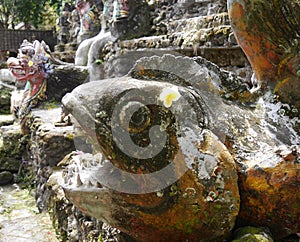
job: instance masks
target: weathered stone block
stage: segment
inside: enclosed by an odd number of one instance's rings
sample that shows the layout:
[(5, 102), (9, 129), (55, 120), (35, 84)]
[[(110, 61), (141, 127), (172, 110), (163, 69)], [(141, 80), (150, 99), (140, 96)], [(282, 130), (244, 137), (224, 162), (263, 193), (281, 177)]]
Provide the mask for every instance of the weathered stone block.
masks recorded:
[(32, 112), (34, 116), (31, 127), (31, 131), (30, 150), (32, 159), (36, 169), (36, 199), (39, 210), (42, 211), (47, 208), (48, 200), (51, 193), (46, 186), (47, 181), (52, 172), (52, 170), (63, 158), (67, 154), (75, 150), (73, 139), (73, 130), (72, 126), (60, 127), (55, 127), (54, 125), (55, 121), (59, 120), (61, 109), (57, 108), (58, 109), (42, 110), (36, 110)]
[(71, 91), (77, 86), (84, 83), (84, 82), (88, 81), (88, 73), (87, 68), (73, 65), (69, 64), (71, 65), (63, 65), (55, 67), (54, 72), (49, 78), (47, 82), (47, 96), (49, 100), (52, 100), (61, 101), (61, 98), (67, 93)]
[(0, 127), (3, 126), (12, 125), (14, 122), (13, 116), (11, 115), (0, 115)]
[(148, 4), (143, 0), (138, 1), (132, 0), (128, 0), (130, 8), (129, 16), (127, 18), (117, 21), (113, 23), (111, 31), (113, 36), (119, 39), (130, 39), (137, 38), (143, 36), (149, 35), (150, 33), (151, 27), (149, 19), (150, 19), (150, 13)]
[(9, 126), (2, 126), (0, 129), (0, 170), (4, 170), (13, 172), (17, 172), (22, 162), (22, 158), (25, 153), (25, 148), (22, 137), (23, 137), (20, 127), (17, 125), (11, 125)]

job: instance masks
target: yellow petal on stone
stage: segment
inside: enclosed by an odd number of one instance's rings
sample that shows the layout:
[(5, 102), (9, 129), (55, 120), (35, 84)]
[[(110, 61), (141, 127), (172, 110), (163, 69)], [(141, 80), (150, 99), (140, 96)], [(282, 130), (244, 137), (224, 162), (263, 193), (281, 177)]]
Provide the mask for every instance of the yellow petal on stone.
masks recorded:
[(167, 87), (163, 89), (159, 97), (160, 100), (163, 101), (164, 106), (168, 108), (171, 107), (173, 102), (178, 100), (181, 96), (181, 95), (178, 90), (178, 87), (175, 86), (171, 88)]

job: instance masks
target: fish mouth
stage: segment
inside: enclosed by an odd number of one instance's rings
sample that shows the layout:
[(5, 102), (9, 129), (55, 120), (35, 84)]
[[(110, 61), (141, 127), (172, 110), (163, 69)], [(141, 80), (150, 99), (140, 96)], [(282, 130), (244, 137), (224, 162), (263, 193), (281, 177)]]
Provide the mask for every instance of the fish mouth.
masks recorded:
[(63, 180), (61, 185), (66, 189), (70, 190), (85, 189), (92, 190), (96, 190), (103, 189), (103, 186), (99, 182), (99, 178), (102, 174), (101, 169), (105, 160), (101, 152), (94, 156), (94, 155), (86, 153), (79, 153), (73, 156), (71, 162), (68, 166), (63, 172)]
[[(68, 166), (63, 169), (52, 174), (49, 180), (55, 180), (55, 184), (59, 184), (61, 188), (62, 188), (67, 199), (73, 203), (80, 211), (90, 216), (96, 217), (94, 216), (100, 217), (104, 220), (112, 217), (106, 214), (111, 209), (113, 194), (110, 190), (100, 184), (98, 179), (103, 173), (101, 167), (101, 161), (103, 161), (103, 157), (100, 153), (95, 156), (91, 154), (81, 154), (77, 152), (77, 153), (69, 157)], [(116, 221), (108, 220), (105, 223), (116, 224)], [(92, 210), (98, 207), (97, 211)]]

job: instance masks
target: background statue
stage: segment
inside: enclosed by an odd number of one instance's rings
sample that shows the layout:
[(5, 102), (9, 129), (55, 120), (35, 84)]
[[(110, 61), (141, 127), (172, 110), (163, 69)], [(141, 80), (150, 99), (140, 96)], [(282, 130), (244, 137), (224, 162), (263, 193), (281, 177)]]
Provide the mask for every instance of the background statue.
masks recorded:
[(61, 15), (57, 21), (58, 21), (59, 30), (58, 33), (58, 39), (60, 43), (65, 44), (69, 42), (69, 33), (71, 24), (69, 20), (70, 17), (71, 7), (69, 4), (66, 4), (63, 9)]
[(70, 42), (75, 43), (77, 42), (77, 37), (79, 33), (80, 29), (80, 19), (78, 11), (75, 8), (71, 13), (69, 21), (71, 23), (71, 27), (69, 33)]
[(91, 37), (98, 33), (100, 29), (100, 24), (99, 17), (102, 12), (103, 8), (103, 6), (100, 0), (77, 0), (75, 6), (79, 14), (80, 20), (80, 30), (77, 39), (78, 43), (81, 43), (83, 40)]
[(26, 117), (30, 112), (31, 108), (37, 105), (40, 100), (44, 100), (46, 97), (46, 82), (53, 70), (50, 61), (51, 57), (49, 48), (44, 41), (40, 42), (36, 40), (32, 43), (26, 40), (24, 40), (20, 47), (19, 52), (17, 58), (11, 57), (7, 60), (7, 64), (11, 72), (16, 79), (21, 82), (26, 82), (26, 84), (22, 97), (20, 106), (14, 107), (15, 116), (20, 120), (22, 127), (26, 121)]

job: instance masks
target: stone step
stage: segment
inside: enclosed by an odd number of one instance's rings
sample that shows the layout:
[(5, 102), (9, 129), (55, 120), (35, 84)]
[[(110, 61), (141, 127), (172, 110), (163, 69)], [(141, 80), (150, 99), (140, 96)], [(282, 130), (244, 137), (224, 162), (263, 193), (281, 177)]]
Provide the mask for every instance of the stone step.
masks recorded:
[[(135, 39), (119, 41), (119, 45), (121, 49), (135, 50), (141, 48), (156, 48), (156, 49), (172, 47), (180, 47), (184, 48), (189, 47), (193, 47), (197, 48), (201, 46), (208, 48), (213, 47), (229, 47), (236, 46), (236, 42), (231, 40), (230, 36), (232, 32), (230, 25), (223, 25), (217, 27), (198, 29), (200, 30), (195, 30), (178, 32), (168, 35), (152, 36)], [(108, 45), (113, 45), (113, 43), (109, 43)]]
[[(243, 52), (237, 43), (233, 33), (229, 21), (228, 13), (223, 12), (218, 14), (173, 20), (167, 24), (168, 30), (166, 34), (143, 37), (134, 39), (120, 40), (116, 43), (110, 42), (106, 44), (102, 51), (104, 57), (103, 61), (109, 63), (105, 66), (110, 70), (113, 69), (107, 65), (118, 65), (118, 74), (112, 74), (112, 76), (119, 76), (126, 73), (130, 67), (121, 73), (119, 70), (124, 69), (119, 62), (123, 63), (120, 59), (130, 57), (130, 61), (127, 60), (127, 66), (129, 61), (133, 62), (144, 54), (147, 56), (151, 55), (162, 55), (168, 53), (172, 53), (176, 55), (180, 54), (191, 57), (200, 56), (205, 58), (221, 67), (231, 70), (237, 67), (248, 68), (240, 75), (249, 80), (252, 74), (248, 71), (249, 63)], [(115, 61), (118, 57), (119, 61)], [(110, 74), (106, 76), (111, 77)]]
[[(194, 54), (197, 55), (199, 47), (202, 49), (211, 48), (215, 49), (220, 47), (223, 50), (227, 48), (229, 49), (234, 48), (239, 48), (232, 32), (227, 12), (208, 16), (203, 16), (191, 18), (186, 18), (172, 21), (168, 23), (168, 29), (167, 34), (163, 35), (143, 37), (135, 39), (126, 40), (122, 40), (118, 42), (120, 49), (133, 50), (148, 48), (146, 49), (164, 49), (166, 48), (171, 50), (186, 49), (193, 49)], [(113, 43), (109, 43), (108, 45), (114, 45)], [(111, 49), (107, 45), (107, 49)]]
[(213, 15), (201, 16), (197, 17), (180, 19), (172, 21), (168, 23), (168, 32), (169, 34), (177, 32), (182, 32), (199, 30), (205, 28), (211, 28), (220, 26), (225, 25), (230, 25), (228, 14), (228, 13), (224, 12), (224, 13), (215, 14)]
[[(172, 52), (176, 52), (189, 57), (197, 56), (201, 56), (216, 64), (221, 67), (234, 66), (244, 67), (248, 65), (248, 61), (240, 47), (238, 45), (233, 35), (230, 25), (226, 25), (228, 15), (222, 15), (211, 17), (220, 21), (213, 24), (206, 24), (202, 17), (179, 21), (175, 23), (173, 29), (182, 30), (186, 22), (188, 27), (185, 31), (176, 32), (171, 32), (170, 34), (155, 36), (151, 36), (128, 40), (120, 40), (117, 45), (114, 43), (107, 43), (103, 50), (102, 50), (105, 55), (104, 61), (108, 61), (109, 59), (124, 55), (124, 53), (135, 52), (139, 51), (148, 53), (152, 51), (156, 53), (160, 52), (164, 53), (167, 51)], [(112, 49), (117, 52), (112, 53)], [(193, 27), (193, 25), (198, 26), (197, 28)]]
[(64, 51), (62, 52), (53, 52), (53, 57), (54, 57), (64, 62), (70, 63), (74, 63), (76, 52), (77, 51)]
[[(222, 12), (226, 12), (226, 1), (220, 0), (178, 0), (177, 3), (173, 3), (174, 7), (182, 13), (183, 13), (183, 17), (187, 18), (194, 17), (202, 16), (211, 15)], [(179, 17), (180, 13), (177, 13), (177, 17)]]

